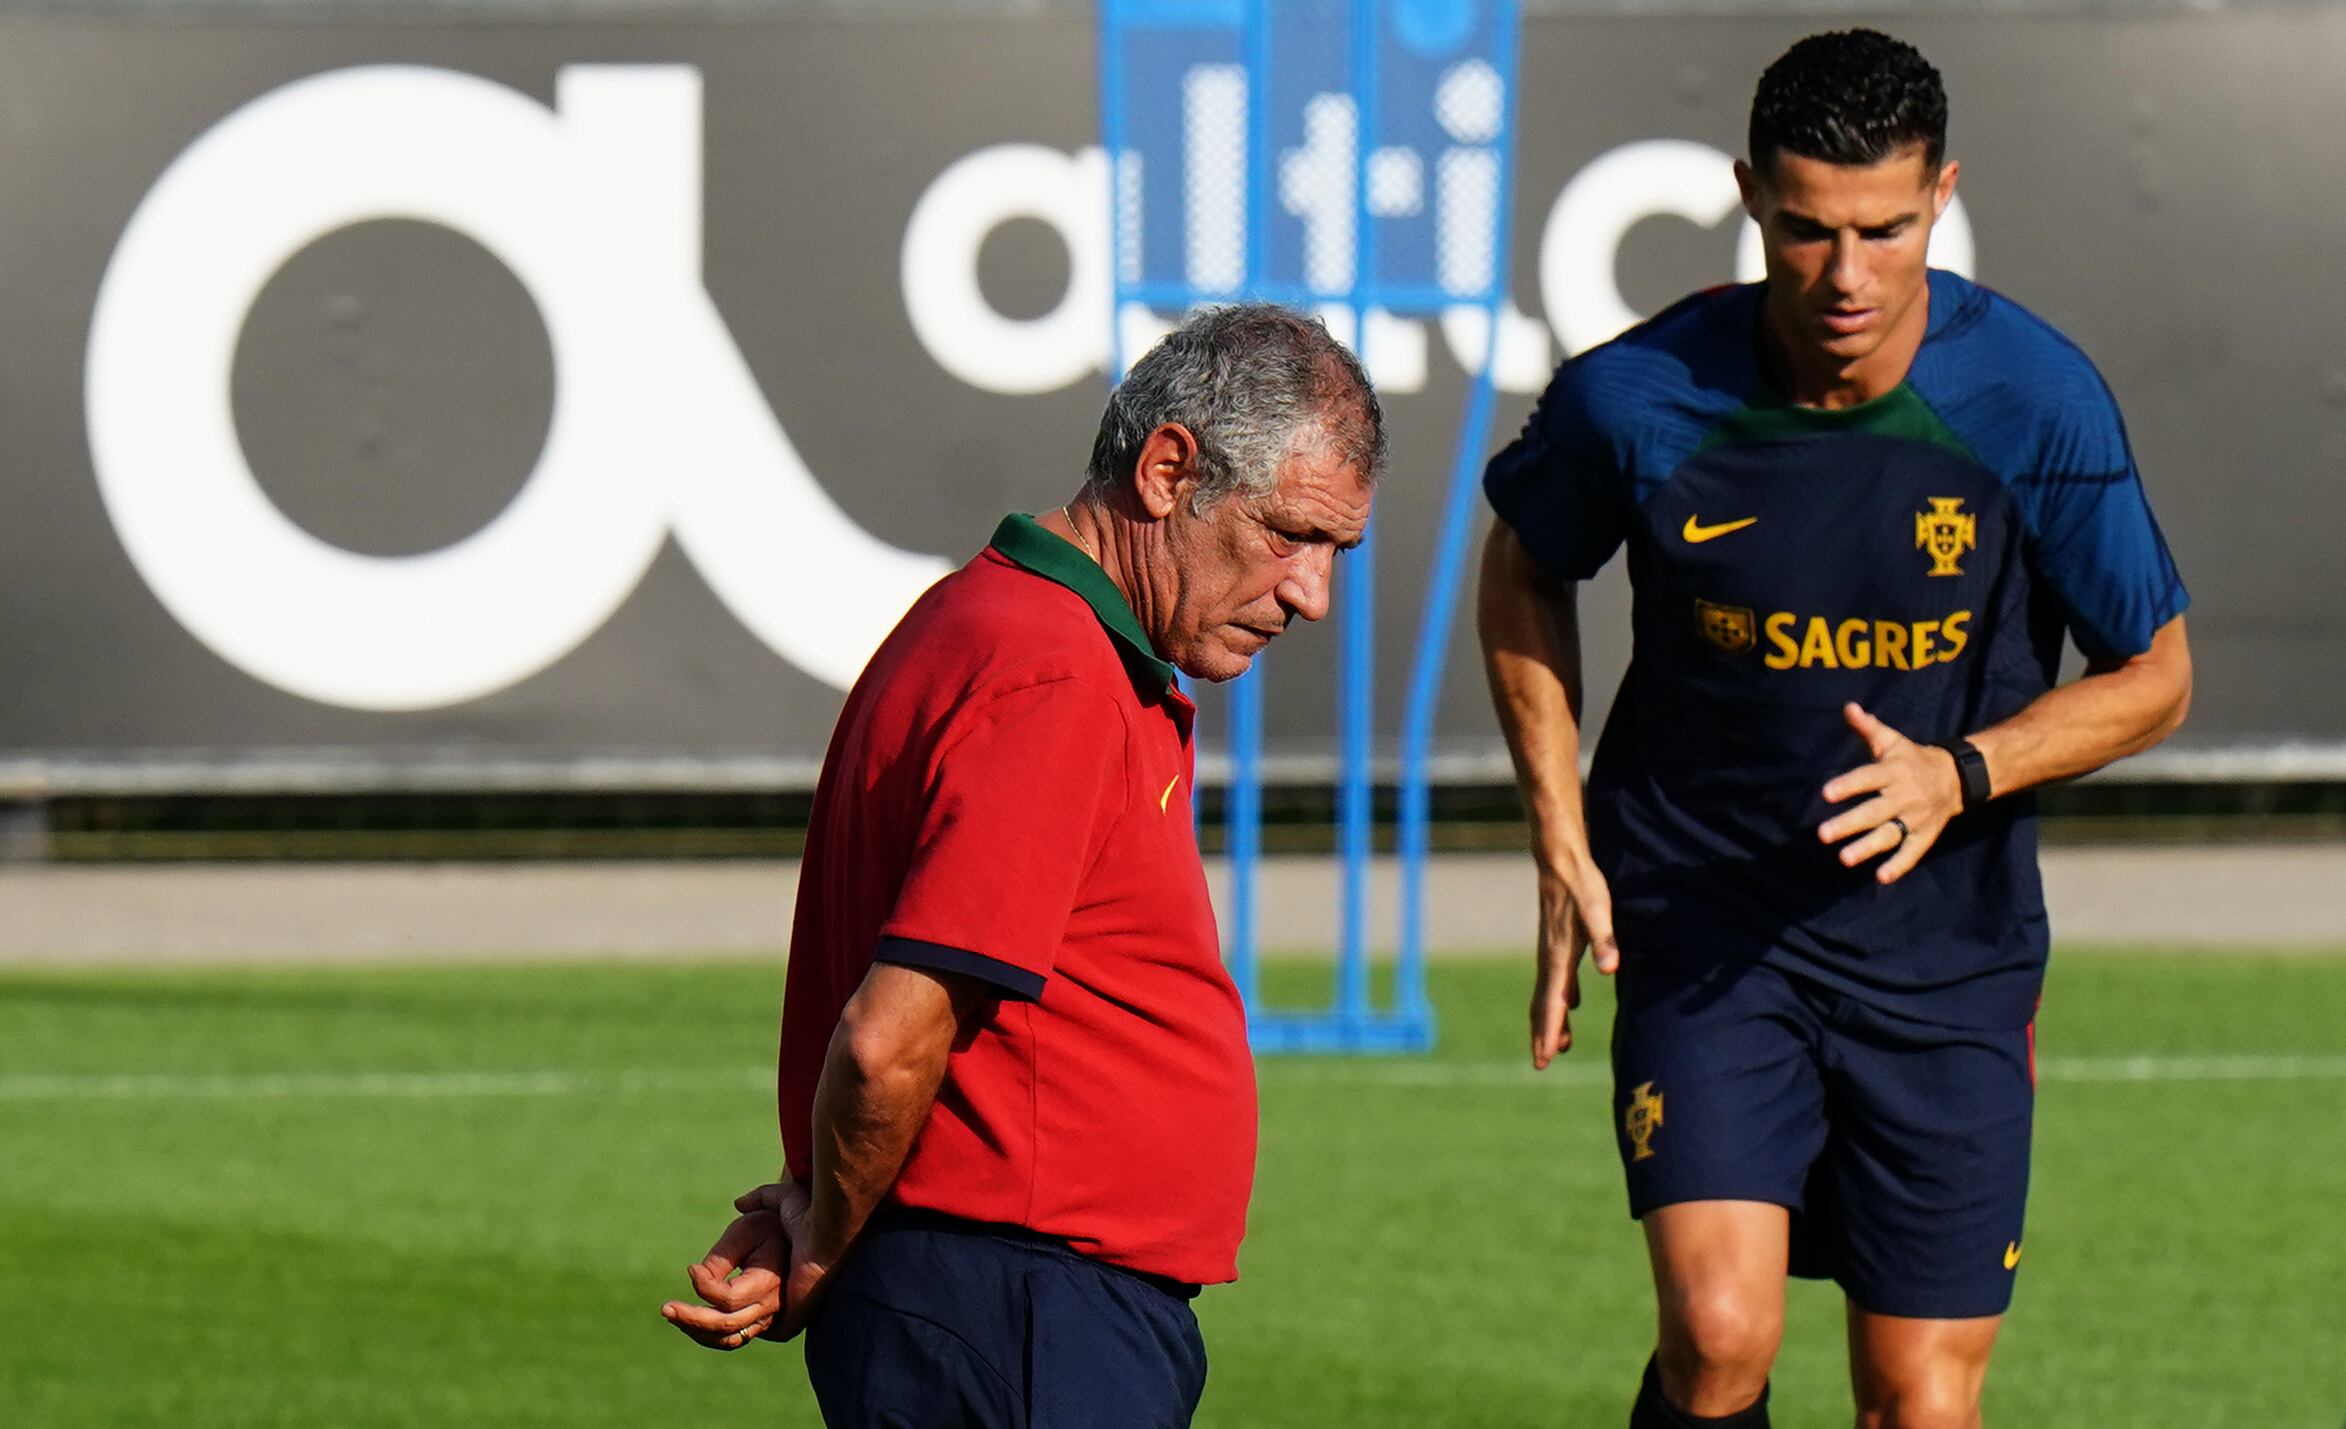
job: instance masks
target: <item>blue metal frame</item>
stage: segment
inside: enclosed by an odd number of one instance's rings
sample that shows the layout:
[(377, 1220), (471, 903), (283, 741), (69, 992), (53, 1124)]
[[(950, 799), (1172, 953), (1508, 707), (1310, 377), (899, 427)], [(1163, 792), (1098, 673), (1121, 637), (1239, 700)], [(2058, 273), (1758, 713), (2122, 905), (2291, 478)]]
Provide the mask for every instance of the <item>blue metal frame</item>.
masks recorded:
[[(1275, 20), (1315, 0), (1100, 0), (1102, 135), (1110, 159), (1111, 223), (1119, 208), (1135, 113), (1121, 48), (1146, 31), (1152, 43), (1213, 52), (1246, 73), (1244, 297), (1306, 309), (1349, 308), (1356, 344), (1364, 348), (1369, 312), (1433, 316), (1464, 305), (1484, 310), (1487, 339), (1457, 438), (1432, 576), (1423, 605), (1400, 734), (1398, 833), (1401, 911), (1392, 1005), (1380, 1011), (1371, 995), (1367, 885), (1373, 856), (1376, 525), (1346, 561), (1339, 599), (1338, 834), (1342, 873), (1337, 922), (1337, 974), (1332, 1004), (1324, 1009), (1265, 1009), (1260, 996), (1256, 917), (1262, 838), (1263, 675), (1259, 666), (1230, 686), (1228, 739), (1231, 775), (1224, 816), (1231, 880), (1229, 967), (1249, 1010), (1250, 1037), (1260, 1052), (1401, 1052), (1430, 1048), (1436, 1025), (1425, 982), (1425, 882), (1429, 850), (1431, 742), (1493, 397), (1512, 185), (1513, 120), (1501, 118), (1493, 263), (1488, 291), (1464, 297), (1435, 282), (1386, 279), (1379, 267), (1379, 219), (1371, 212), (1368, 151), (1379, 135), (1386, 22), (1408, 6), (1414, 21), (1457, 19), (1466, 29), (1488, 16), (1488, 44), (1478, 55), (1497, 72), (1510, 113), (1517, 83), (1515, 0), (1383, 0), (1316, 0), (1348, 16), (1344, 56), (1358, 139), (1353, 177), (1354, 282), (1350, 293), (1329, 294), (1274, 272), (1271, 236), (1277, 154), (1272, 86)], [(1121, 250), (1116, 260), (1111, 346), (1117, 375), (1125, 369), (1121, 315), (1130, 303), (1173, 312), (1239, 295), (1160, 278), (1143, 267), (1129, 273)]]

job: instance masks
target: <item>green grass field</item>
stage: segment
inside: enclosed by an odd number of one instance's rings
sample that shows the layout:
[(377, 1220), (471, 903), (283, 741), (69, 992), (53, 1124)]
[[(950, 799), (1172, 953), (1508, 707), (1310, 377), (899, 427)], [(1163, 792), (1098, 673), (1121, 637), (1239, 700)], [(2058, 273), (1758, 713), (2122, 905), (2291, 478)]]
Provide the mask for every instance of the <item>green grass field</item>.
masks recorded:
[[(726, 1217), (726, 1199), (775, 1167), (768, 1077), (780, 968), (741, 964), (0, 977), (0, 1425), (682, 1425), (814, 1423), (795, 1346), (719, 1356), (688, 1345), (655, 1312)], [(1522, 975), (1512, 963), (1437, 966), (1443, 1049), (1432, 1059), (1266, 1063), (1261, 1174), (1241, 1284), (1200, 1300), (1214, 1366), (1204, 1422), (1225, 1426), (1617, 1425), (1651, 1336), (1642, 1244), (1623, 1212), (1601, 1078), (1607, 991), (1578, 1020), (1583, 1047), (1544, 1078), (1520, 1070)], [(2045, 1070), (2027, 1262), (1989, 1389), (1989, 1419), (2004, 1426), (2339, 1426), (2346, 1405), (2346, 958), (2071, 954), (2057, 958), (2040, 1033)], [(1801, 1284), (1776, 1385), (1779, 1426), (1846, 1424), (1838, 1294)]]

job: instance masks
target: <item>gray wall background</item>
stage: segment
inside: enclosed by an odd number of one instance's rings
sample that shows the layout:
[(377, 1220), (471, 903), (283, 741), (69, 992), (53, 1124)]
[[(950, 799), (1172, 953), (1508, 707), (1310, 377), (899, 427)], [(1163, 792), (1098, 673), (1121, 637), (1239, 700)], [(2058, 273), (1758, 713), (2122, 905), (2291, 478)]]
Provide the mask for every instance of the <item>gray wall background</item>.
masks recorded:
[[(372, 714), (302, 700), (242, 673), (180, 628), (130, 565), (98, 502), (84, 428), (82, 356), (101, 274), (133, 207), (190, 140), (243, 103), (296, 77), (363, 63), (414, 62), (479, 74), (551, 103), (555, 71), (582, 62), (693, 64), (704, 82), (705, 281), (773, 409), (836, 501), (883, 540), (960, 559), (977, 549), (1001, 511), (1052, 508), (1074, 490), (1105, 384), (1014, 398), (971, 388), (937, 367), (910, 330), (896, 273), (907, 215), (945, 166), (982, 145), (1020, 140), (1070, 150), (1096, 141), (1090, 20), (1082, 6), (880, 6), (847, 19), (836, 6), (261, 6), (0, 10), (0, 650), (0, 786), (36, 789), (794, 783), (812, 774), (839, 699), (746, 633), (672, 546), (610, 622), (555, 666), (495, 695), (432, 712)], [(2154, 501), (2191, 586), (2199, 683), (2191, 727), (2169, 755), (2134, 767), (2148, 777), (2263, 777), (2346, 771), (2346, 629), (2330, 613), (2346, 453), (2346, 157), (2346, 13), (2272, 4), (2220, 13), (1987, 15), (1943, 10), (1870, 16), (1920, 45), (1947, 74), (1981, 279), (2044, 313), (2096, 357), (2123, 402)], [(276, 275), (242, 334), (230, 397), (253, 474), (286, 515), (329, 542), (380, 555), (426, 551), (470, 532), (512, 498), (538, 450), (553, 389), (553, 353), (535, 309), (513, 274), (468, 238), (423, 223), (383, 221), (321, 239)], [(1624, 15), (1535, 6), (1524, 36), (1513, 268), (1517, 306), (1537, 318), (1539, 227), (1564, 183), (1597, 155), (1630, 140), (1678, 136), (1737, 152), (1752, 76), (1814, 21), (1775, 15)], [(1378, 642), (1389, 750), (1463, 379), (1437, 340), (1425, 392), (1395, 398), (1396, 476), (1381, 494)], [(1273, 756), (1308, 772), (1332, 749), (1333, 629), (1292, 634), (1268, 660)], [(1735, 232), (1656, 218), (1633, 229), (1620, 258), (1621, 292), (1644, 312), (1729, 274)], [(1068, 259), (1046, 228), (1021, 222), (986, 244), (980, 279), (997, 308), (1030, 314), (1055, 300)], [(1445, 696), (1441, 749), (1455, 778), (1503, 770), (1463, 615)], [(1625, 652), (1626, 592), (1614, 571), (1587, 602), (1592, 687), (1608, 693)], [(1502, 394), (1491, 445), (1512, 435), (1532, 397)]]

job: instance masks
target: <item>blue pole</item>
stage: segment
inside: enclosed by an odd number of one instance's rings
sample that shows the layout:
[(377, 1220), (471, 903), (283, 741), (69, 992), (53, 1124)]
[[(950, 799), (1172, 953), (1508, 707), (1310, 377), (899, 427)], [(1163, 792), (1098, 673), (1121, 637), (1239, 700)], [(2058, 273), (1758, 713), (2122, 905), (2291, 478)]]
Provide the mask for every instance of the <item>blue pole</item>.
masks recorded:
[[(1258, 663), (1230, 687), (1231, 773), (1225, 812), (1226, 842), (1232, 880), (1233, 974), (1252, 1019), (1259, 1008), (1259, 970), (1255, 898), (1261, 843), (1261, 751), (1263, 716), (1262, 674)], [(1240, 44), (1246, 78), (1245, 149), (1244, 272), (1240, 293), (1251, 293), (1267, 275), (1271, 142), (1269, 102), (1270, 27), (1264, 5), (1244, 6)]]
[(1342, 778), (1338, 794), (1342, 866), (1338, 976), (1339, 1021), (1366, 1020), (1370, 1011), (1366, 926), (1367, 880), (1371, 850), (1372, 804), (1374, 611), (1375, 527), (1373, 519), (1360, 546), (1346, 557), (1342, 637), (1340, 641)]
[(1250, 1012), (1260, 1007), (1255, 905), (1256, 881), (1260, 851), (1260, 752), (1263, 700), (1259, 664), (1230, 685), (1230, 780), (1226, 794), (1225, 822), (1231, 881), (1231, 943), (1228, 960), (1232, 976)]
[[(1432, 1011), (1426, 991), (1425, 886), (1430, 854), (1430, 748), (1464, 564), (1480, 467), (1494, 399), (1501, 316), (1507, 305), (1508, 235), (1503, 218), (1512, 212), (1513, 163), (1501, 163), (1496, 210), (1502, 225), (1493, 238), (1496, 248), (1492, 291), (1486, 305), (1486, 343), (1458, 438), (1448, 496), (1422, 620), (1403, 727), (1398, 841), (1401, 867), (1401, 929), (1396, 981), (1397, 1011), (1403, 1019), (1419, 1023), (1425, 1044), (1432, 1040)], [(1518, 80), (1517, 17), (1510, 3), (1494, 19), (1491, 60), (1500, 77), (1509, 110), (1513, 110)], [(1500, 142), (1511, 152), (1515, 141), (1511, 117)]]
[(1497, 352), (1498, 308), (1490, 309), (1490, 335), (1459, 434), (1426, 605), (1423, 610), (1404, 723), (1400, 796), (1401, 934), (1396, 976), (1396, 1001), (1403, 1016), (1429, 1016), (1425, 984), (1424, 892), (1430, 848), (1430, 747), (1464, 563), (1475, 494), (1479, 488), (1480, 456), (1495, 396), (1494, 374)]
[[(1338, 1020), (1346, 1041), (1371, 1019), (1367, 911), (1373, 813), (1375, 548), (1376, 526), (1373, 516), (1360, 547), (1347, 560), (1342, 682), (1342, 783), (1338, 794), (1342, 875), (1338, 961)], [(1356, 141), (1365, 148), (1379, 134), (1381, 4), (1359, 2), (1351, 7), (1349, 79), (1354, 99)], [(1353, 330), (1356, 349), (1365, 362), (1369, 357), (1368, 319), (1380, 287), (1377, 225), (1369, 205), (1368, 167), (1363, 154), (1355, 165), (1353, 192), (1355, 248)]]

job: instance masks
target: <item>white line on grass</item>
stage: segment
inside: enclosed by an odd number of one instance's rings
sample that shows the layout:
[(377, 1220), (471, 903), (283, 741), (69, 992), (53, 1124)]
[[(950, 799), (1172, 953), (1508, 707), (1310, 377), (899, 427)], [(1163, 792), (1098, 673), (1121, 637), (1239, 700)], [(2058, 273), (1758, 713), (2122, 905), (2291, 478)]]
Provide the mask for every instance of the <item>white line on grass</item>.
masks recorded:
[(730, 1092), (773, 1085), (773, 1070), (735, 1067), (719, 1069), (644, 1069), (610, 1072), (542, 1070), (519, 1071), (209, 1074), (0, 1075), (0, 1101), (178, 1099), (182, 1100), (367, 1099), (538, 1097), (715, 1091)]
[[(1610, 1085), (1610, 1069), (1601, 1052), (1589, 1060), (1569, 1059), (1537, 1073), (1523, 1062), (1438, 1063), (1321, 1061), (1259, 1064), (1264, 1084), (1334, 1085), (1367, 1083), (1413, 1087), (1578, 1087)], [(2346, 1080), (2346, 1055), (2191, 1055), (2139, 1054), (2114, 1057), (2045, 1057), (2037, 1062), (2040, 1081), (2070, 1083), (2110, 1083)]]
[(2161, 1082), (2292, 1081), (2346, 1079), (2346, 1056), (2292, 1055), (2168, 1055), (2144, 1054), (2124, 1057), (2070, 1057), (2039, 1059), (2040, 1080), (2076, 1082)]
[[(529, 1098), (647, 1094), (733, 1093), (771, 1088), (774, 1073), (766, 1067), (705, 1069), (563, 1070), (214, 1074), (56, 1074), (0, 1075), (0, 1102), (194, 1100)], [(1263, 1062), (1258, 1071), (1269, 1087), (1371, 1085), (1425, 1088), (1581, 1088), (1607, 1085), (1611, 1074), (1601, 1056), (1564, 1061), (1541, 1073), (1514, 1062), (1441, 1063), (1366, 1058)], [(2346, 1055), (2140, 1055), (2117, 1057), (2048, 1057), (2038, 1061), (2043, 1081), (2086, 1084), (2268, 1082), (2346, 1080)]]

